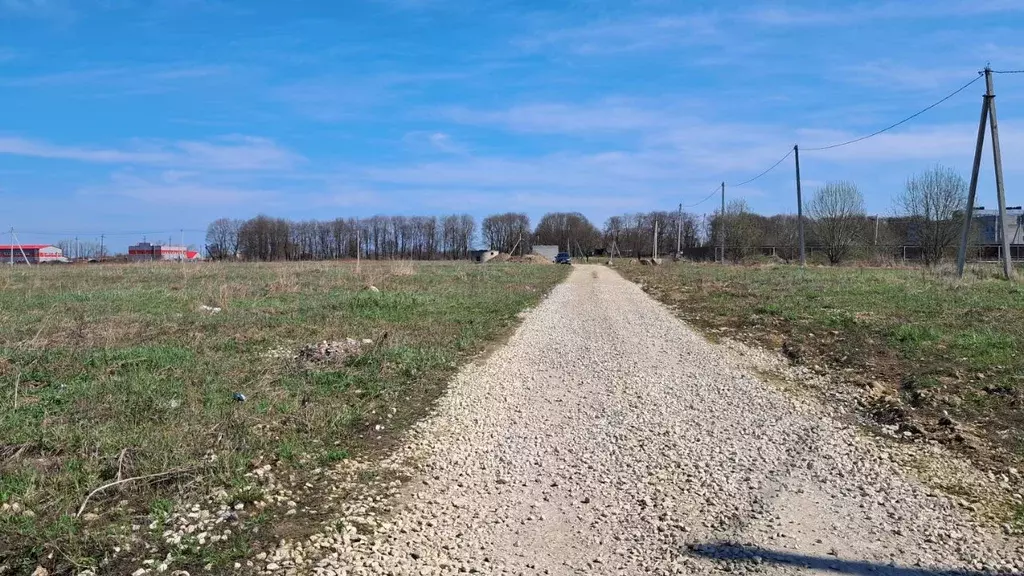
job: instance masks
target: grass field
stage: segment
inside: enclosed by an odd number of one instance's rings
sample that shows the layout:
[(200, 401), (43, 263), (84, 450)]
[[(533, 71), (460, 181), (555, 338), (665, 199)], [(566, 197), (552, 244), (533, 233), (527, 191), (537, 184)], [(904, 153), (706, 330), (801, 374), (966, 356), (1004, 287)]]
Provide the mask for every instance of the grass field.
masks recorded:
[[(961, 444), (1003, 471), (1024, 459), (1024, 286), (1000, 280), (993, 269), (977, 269), (962, 282), (922, 269), (880, 269), (845, 267), (727, 266), (708, 264), (669, 264), (657, 267), (622, 264), (616, 269), (644, 286), (652, 295), (677, 308), (682, 317), (713, 335), (723, 335), (757, 343), (786, 353), (794, 362), (821, 367), (839, 375), (842, 380), (865, 391), (866, 409), (885, 424), (898, 424), (909, 433)], [(942, 419), (945, 410), (959, 426)], [(974, 444), (971, 437), (985, 440)]]
[[(358, 276), (352, 263), (129, 265), (8, 269), (0, 272), (0, 505), (0, 565), (27, 574), (40, 562), (52, 569), (93, 565), (131, 519), (159, 514), (215, 487), (235, 487), (254, 462), (273, 460), (298, 471), (380, 448), (427, 411), (460, 361), (506, 333), (521, 310), (535, 303), (568, 272), (563, 266), (396, 263), (364, 263)], [(303, 346), (325, 340), (346, 342), (343, 351), (328, 359)], [(155, 474), (166, 475), (117, 485), (92, 496), (81, 517), (76, 514), (89, 492), (108, 483)], [(200, 306), (220, 307), (220, 312), (202, 311)]]

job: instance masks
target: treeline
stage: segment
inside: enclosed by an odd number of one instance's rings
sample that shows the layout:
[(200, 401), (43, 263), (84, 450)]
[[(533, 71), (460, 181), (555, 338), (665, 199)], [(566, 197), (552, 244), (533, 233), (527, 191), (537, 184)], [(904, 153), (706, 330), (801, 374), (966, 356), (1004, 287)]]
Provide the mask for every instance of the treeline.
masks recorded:
[(282, 260), (306, 260), (362, 257), (372, 259), (466, 259), (478, 244), (478, 234), (483, 246), (506, 253), (530, 253), (534, 245), (555, 245), (579, 255), (596, 253), (603, 245), (603, 234), (581, 213), (548, 213), (532, 230), (529, 216), (523, 213), (506, 213), (486, 217), (478, 229), (474, 218), (468, 215), (428, 216), (376, 216), (368, 218), (340, 218), (328, 221), (294, 221), (260, 215), (248, 220), (221, 218), (208, 225), (206, 240), (206, 254), (211, 259)]
[(469, 214), (441, 216), (376, 216), (368, 218), (339, 218), (328, 221), (311, 220), (295, 221), (261, 215), (248, 220), (221, 218), (208, 225), (206, 239), (207, 256), (213, 259), (280, 260), (315, 260), (363, 257), (373, 259), (466, 259), (473, 249), (476, 227), (475, 219)]
[[(752, 212), (743, 200), (732, 200), (725, 209), (706, 216), (681, 211), (658, 211), (609, 217), (600, 230), (580, 212), (546, 213), (533, 228), (527, 214), (512, 212), (487, 216), (479, 227), (470, 215), (426, 216), (380, 216), (319, 221), (296, 221), (260, 216), (247, 220), (220, 219), (210, 224), (206, 238), (208, 256), (215, 259), (284, 260), (355, 258), (357, 254), (372, 259), (466, 259), (476, 246), (507, 253), (529, 253), (536, 245), (553, 245), (576, 256), (612, 254), (630, 257), (646, 257), (656, 253), (667, 257), (679, 251), (684, 258), (723, 258), (720, 248), (724, 242), (724, 259), (738, 261), (771, 251), (771, 255), (791, 262), (799, 257), (799, 222), (796, 215), (763, 216)], [(854, 257), (877, 256), (897, 246), (915, 246), (918, 256), (930, 265), (948, 256), (957, 239), (966, 201), (966, 182), (955, 171), (940, 166), (908, 179), (905, 189), (895, 199), (899, 214), (891, 218), (868, 217), (862, 195), (853, 182), (830, 182), (812, 192), (805, 208), (805, 245), (834, 265)]]

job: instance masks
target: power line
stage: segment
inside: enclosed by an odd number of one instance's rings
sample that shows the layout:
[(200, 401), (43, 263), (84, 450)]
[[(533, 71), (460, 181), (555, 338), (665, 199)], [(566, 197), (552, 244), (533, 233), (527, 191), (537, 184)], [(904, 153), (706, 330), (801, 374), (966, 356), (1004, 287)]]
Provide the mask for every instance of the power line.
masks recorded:
[[(41, 235), (50, 236), (79, 236), (83, 237), (94, 236), (118, 237), (119, 236), (154, 236), (178, 233), (182, 232), (182, 229), (177, 230), (147, 231), (104, 232), (104, 231), (87, 232), (77, 231), (20, 231), (21, 234)], [(205, 233), (205, 230), (185, 229), (183, 231), (189, 233)]]
[(992, 71), (993, 74), (1024, 74), (1024, 70), (1006, 70), (1004, 71)]
[(972, 80), (936, 102), (917, 112), (887, 127), (867, 135), (847, 141), (827, 146), (812, 148), (802, 148), (803, 151), (823, 151), (845, 146), (859, 142), (868, 139), (886, 132), (910, 121), (925, 113), (955, 96), (965, 90), (983, 77), (981, 72), (979, 75)]
[(700, 205), (710, 199), (719, 192), (720, 189), (717, 185), (713, 191), (706, 197), (698, 202), (694, 203), (695, 204), (686, 205), (681, 208), (686, 209), (695, 207)]
[(791, 155), (792, 155), (793, 151), (791, 148), (788, 153), (770, 167), (756, 176), (745, 181), (737, 184), (730, 184), (729, 187), (734, 188), (743, 186), (753, 182), (759, 179), (767, 174), (773, 170), (777, 167)]

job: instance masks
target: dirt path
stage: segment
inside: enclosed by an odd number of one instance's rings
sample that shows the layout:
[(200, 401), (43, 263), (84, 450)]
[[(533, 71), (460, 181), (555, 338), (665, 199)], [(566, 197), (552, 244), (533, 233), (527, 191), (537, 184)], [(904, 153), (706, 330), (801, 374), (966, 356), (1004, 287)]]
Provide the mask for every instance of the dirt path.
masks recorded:
[(365, 574), (703, 574), (724, 571), (776, 574), (817, 573), (928, 575), (944, 571), (1012, 573), (1024, 568), (1020, 544), (977, 528), (954, 504), (916, 484), (889, 462), (886, 450), (812, 406), (799, 403), (752, 376), (719, 347), (705, 341), (632, 284), (602, 266), (576, 266), (570, 279), (529, 315), (505, 347), (459, 374), (433, 417), (415, 428), (406, 447), (383, 467), (392, 473), (413, 465), (408, 482), (381, 483), (398, 496), (355, 498), (340, 532), (328, 531), (304, 543), (289, 543), (268, 559), (274, 573)]

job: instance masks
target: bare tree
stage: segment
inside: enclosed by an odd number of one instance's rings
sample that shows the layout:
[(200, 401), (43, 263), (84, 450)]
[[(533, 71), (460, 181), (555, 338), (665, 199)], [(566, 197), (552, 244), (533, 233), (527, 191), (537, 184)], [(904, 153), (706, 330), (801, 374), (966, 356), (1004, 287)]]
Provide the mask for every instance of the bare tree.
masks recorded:
[(930, 266), (940, 262), (959, 236), (960, 224), (955, 217), (965, 209), (967, 185), (964, 179), (953, 169), (938, 165), (932, 169), (908, 179), (904, 192), (896, 198), (897, 209), (910, 220), (910, 239), (920, 245), (924, 262)]
[(564, 248), (569, 252), (575, 254), (581, 251), (585, 255), (591, 255), (595, 249), (600, 247), (602, 240), (601, 233), (583, 214), (576, 212), (570, 213), (551, 213), (545, 214), (537, 225), (534, 234), (534, 243), (541, 245), (557, 245)]
[(811, 230), (817, 244), (821, 246), (831, 265), (839, 264), (850, 255), (861, 238), (862, 225), (865, 214), (863, 197), (853, 182), (838, 181), (827, 183), (816, 191), (810, 203), (808, 212), (811, 217)]
[(776, 256), (787, 262), (795, 260), (799, 254), (798, 216), (794, 214), (780, 214), (766, 218), (765, 227), (764, 243), (774, 247)]
[(237, 257), (239, 246), (239, 231), (242, 221), (225, 218), (220, 218), (209, 224), (206, 235), (207, 254), (211, 259), (218, 260)]
[(726, 257), (737, 263), (758, 253), (762, 244), (765, 226), (765, 217), (752, 213), (744, 200), (738, 199), (730, 202), (727, 206), (724, 220), (716, 213), (712, 220), (712, 242), (717, 241), (719, 229), (723, 222), (726, 228)]
[(529, 217), (523, 213), (509, 213), (489, 216), (482, 221), (481, 232), (484, 243), (488, 245), (490, 249), (508, 253), (514, 248), (521, 246), (525, 253), (529, 251), (530, 229)]

